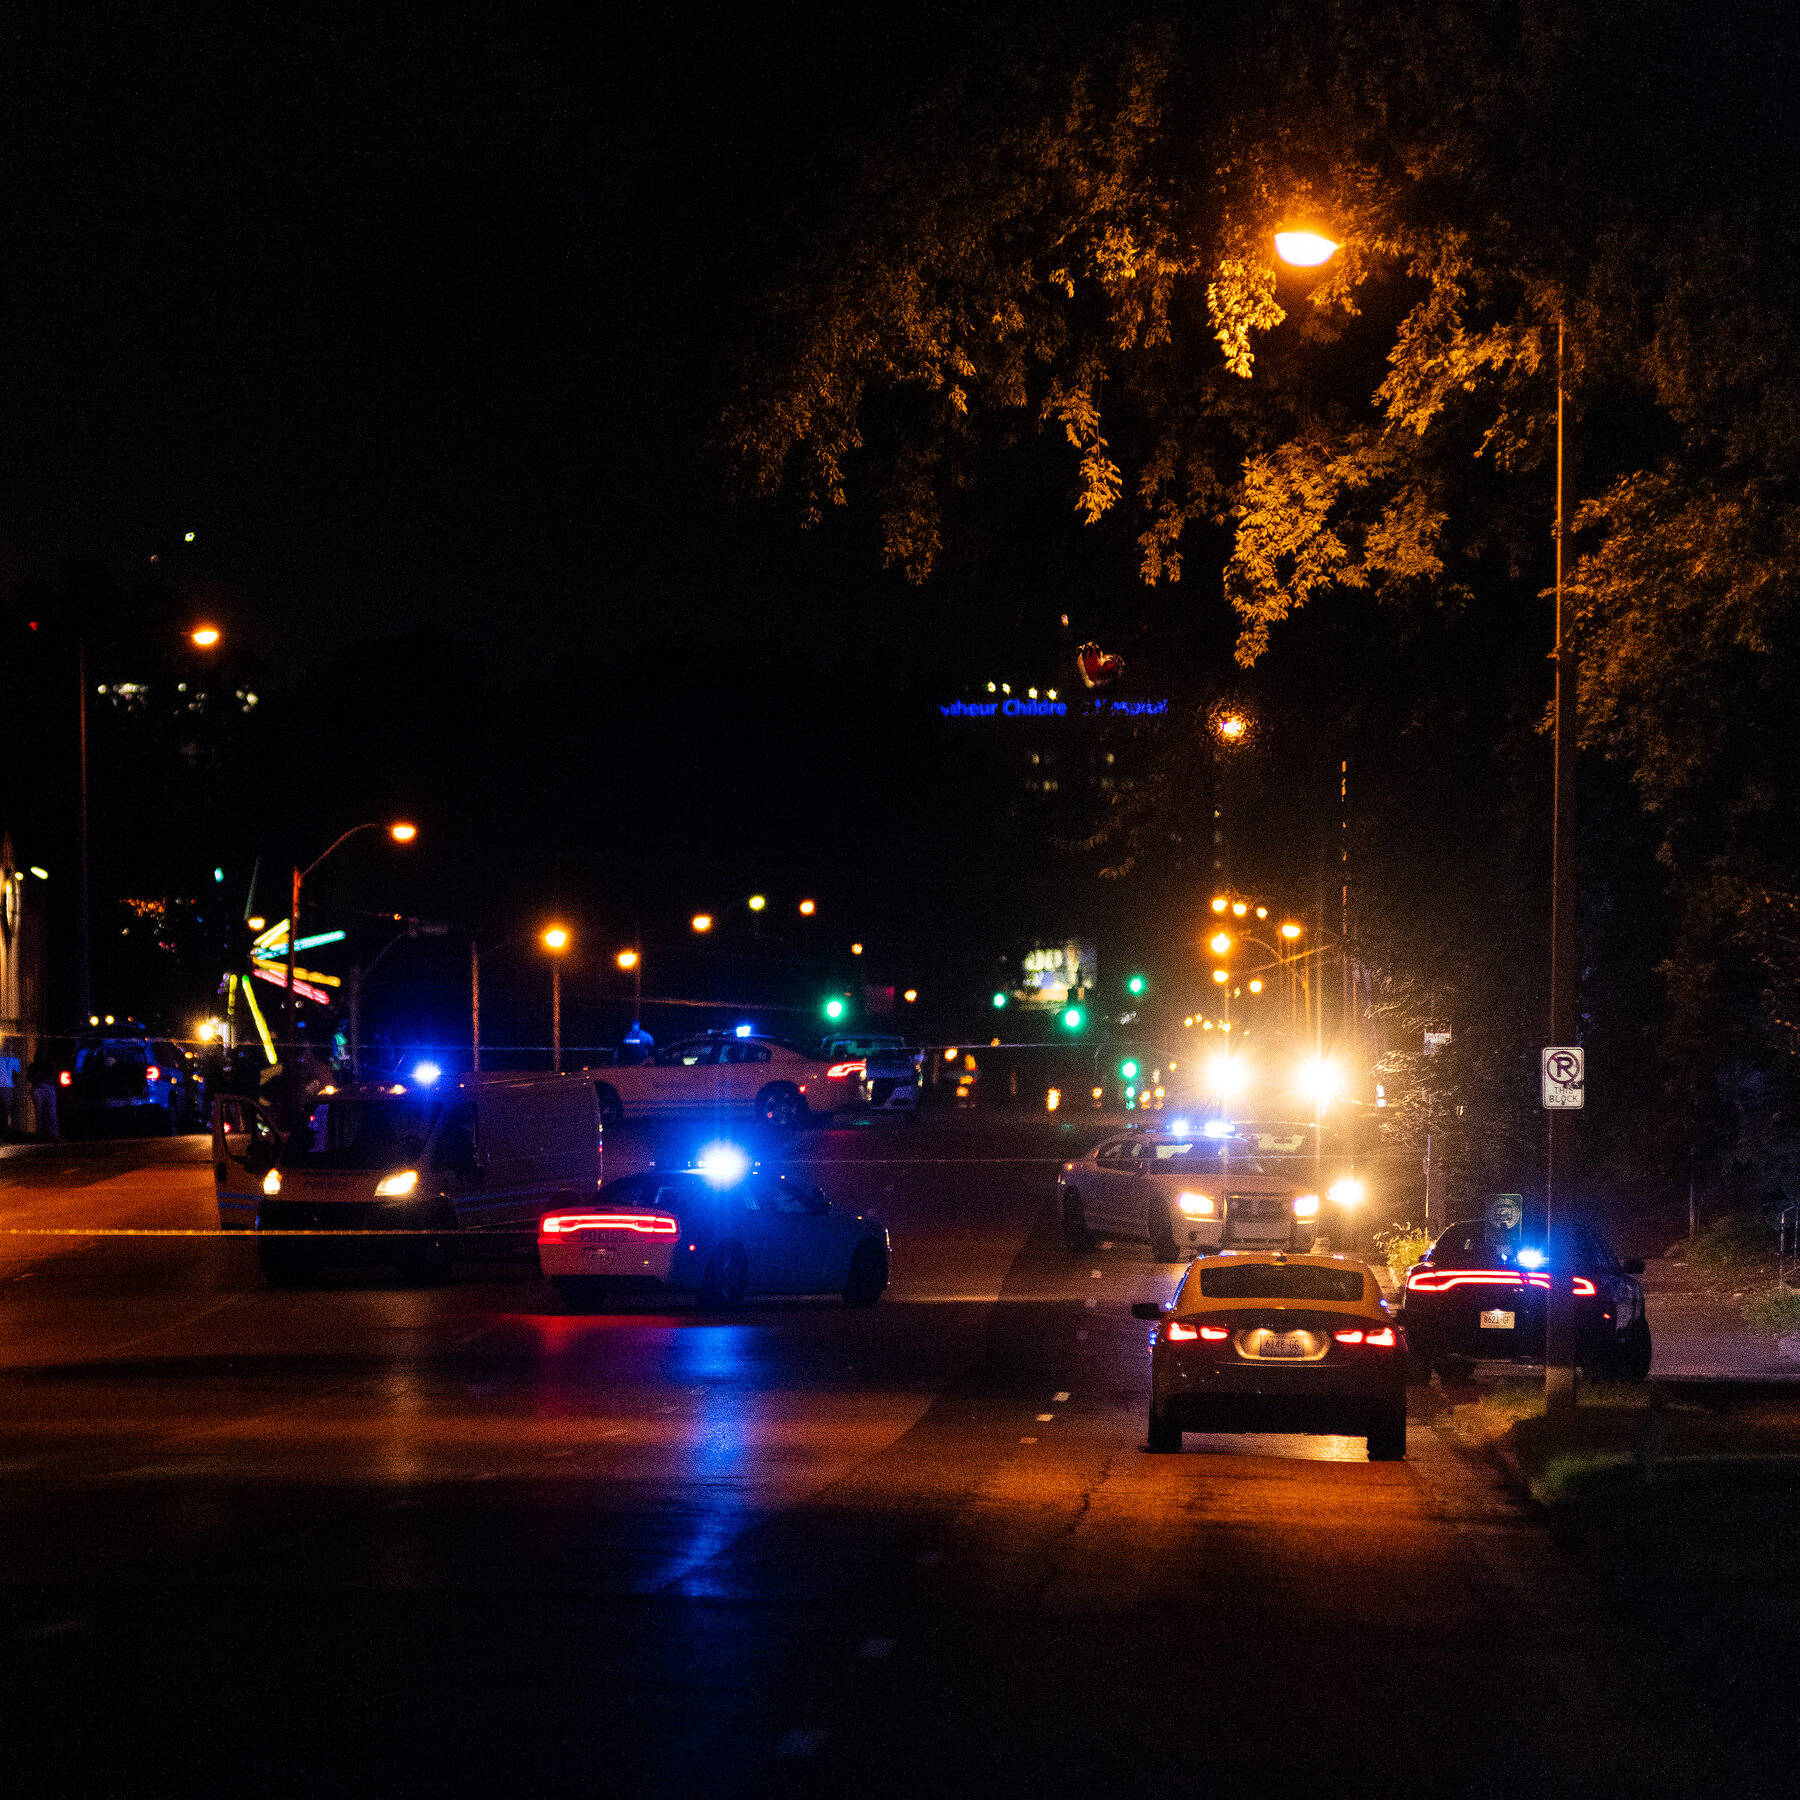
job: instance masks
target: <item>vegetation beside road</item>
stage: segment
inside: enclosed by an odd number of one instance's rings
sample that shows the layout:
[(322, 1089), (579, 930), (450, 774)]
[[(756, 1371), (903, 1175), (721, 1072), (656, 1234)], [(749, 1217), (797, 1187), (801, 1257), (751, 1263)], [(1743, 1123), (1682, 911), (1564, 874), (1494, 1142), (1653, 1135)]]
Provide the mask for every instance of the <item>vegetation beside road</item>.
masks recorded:
[(1702, 1486), (1800, 1486), (1800, 1393), (1751, 1384), (1594, 1382), (1582, 1385), (1578, 1407), (1555, 1417), (1545, 1413), (1542, 1384), (1506, 1384), (1452, 1410), (1452, 1426), (1464, 1443), (1492, 1449), (1539, 1503), (1554, 1509), (1610, 1508), (1661, 1489)]

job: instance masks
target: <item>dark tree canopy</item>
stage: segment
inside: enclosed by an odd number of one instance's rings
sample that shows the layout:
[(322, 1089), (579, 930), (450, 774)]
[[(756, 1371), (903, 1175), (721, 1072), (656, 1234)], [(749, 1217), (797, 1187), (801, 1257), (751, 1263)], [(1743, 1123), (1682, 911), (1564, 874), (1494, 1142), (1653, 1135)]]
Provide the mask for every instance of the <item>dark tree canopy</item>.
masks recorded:
[[(807, 519), (855, 502), (877, 509), (885, 559), (922, 583), (941, 562), (948, 518), (980, 508), (979, 473), (1038, 434), (1064, 446), (1067, 504), (1096, 530), (1128, 525), (1143, 582), (1193, 586), (1196, 618), (1222, 600), (1235, 613), (1240, 664), (1278, 654), (1297, 611), (1358, 594), (1419, 627), (1473, 610), (1537, 608), (1549, 578), (1558, 332), (1572, 444), (1570, 578), (1579, 606), (1584, 743), (1623, 774), (1647, 817), (1677, 917), (1667, 950), (1666, 1080), (1695, 1093), (1697, 1047), (1727, 1011), (1734, 1054), (1788, 1082), (1800, 1010), (1800, 825), (1791, 773), (1800, 755), (1790, 691), (1800, 500), (1800, 379), (1792, 85), (1800, 22), (1776, 4), (1721, 9), (1666, 0), (1416, 0), (1380, 5), (1153, 7), (1103, 27), (1074, 12), (1023, 31), (872, 141), (846, 147), (825, 201), (795, 213), (797, 253), (756, 312), (722, 424), (723, 447), (747, 488), (795, 497)], [(1277, 265), (1272, 234), (1305, 222), (1342, 245), (1325, 269), (1305, 276)]]

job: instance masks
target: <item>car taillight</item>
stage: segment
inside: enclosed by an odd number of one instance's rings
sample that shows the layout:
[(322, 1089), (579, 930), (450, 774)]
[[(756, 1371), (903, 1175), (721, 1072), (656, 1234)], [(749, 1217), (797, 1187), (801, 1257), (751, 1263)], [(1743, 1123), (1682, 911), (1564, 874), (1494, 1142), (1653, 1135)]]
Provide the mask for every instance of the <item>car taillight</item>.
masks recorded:
[(161, 1079), (161, 1069), (155, 1065), (149, 1065), (146, 1070), (146, 1078), (148, 1083), (154, 1083)]
[(58, 1078), (60, 1085), (66, 1087), (72, 1085), (72, 1074), (68, 1071), (61, 1071)]
[(679, 1231), (678, 1219), (665, 1214), (646, 1212), (587, 1212), (549, 1215), (540, 1222), (539, 1236), (548, 1237), (590, 1230), (607, 1231), (628, 1231), (643, 1235), (675, 1237)]
[(1228, 1328), (1203, 1325), (1197, 1327), (1170, 1320), (1167, 1329), (1168, 1342), (1189, 1342), (1197, 1339), (1212, 1342), (1223, 1341), (1230, 1336)]
[(1390, 1326), (1376, 1329), (1350, 1329), (1334, 1331), (1333, 1336), (1336, 1342), (1349, 1345), (1363, 1345), (1368, 1347), (1391, 1348), (1396, 1346), (1397, 1340), (1394, 1329)]
[(1200, 1337), (1207, 1341), (1225, 1341), (1230, 1335), (1228, 1328), (1204, 1326), (1200, 1326)]
[[(1408, 1275), (1406, 1286), (1408, 1292), (1443, 1292), (1455, 1287), (1469, 1285), (1528, 1286), (1544, 1292), (1549, 1290), (1551, 1277), (1548, 1273), (1517, 1270), (1472, 1270), (1440, 1271), (1419, 1269)], [(1586, 1277), (1574, 1276), (1571, 1285), (1572, 1294), (1579, 1297), (1593, 1296), (1596, 1292), (1595, 1284)]]
[(862, 1074), (866, 1071), (866, 1061), (859, 1060), (834, 1063), (827, 1071), (828, 1079), (839, 1080)]
[(1572, 1283), (1572, 1294), (1578, 1297), (1590, 1297), (1596, 1294), (1595, 1284), (1587, 1278), (1575, 1276)]

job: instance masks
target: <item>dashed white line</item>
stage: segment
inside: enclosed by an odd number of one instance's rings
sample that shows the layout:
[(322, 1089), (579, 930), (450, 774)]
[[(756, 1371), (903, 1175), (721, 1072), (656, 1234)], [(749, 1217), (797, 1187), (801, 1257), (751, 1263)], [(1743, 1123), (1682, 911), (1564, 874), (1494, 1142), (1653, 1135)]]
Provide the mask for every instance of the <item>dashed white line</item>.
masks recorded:
[(1053, 1396), (1053, 1404), (1060, 1404), (1068, 1402), (1071, 1396), (1069, 1391), (1058, 1391)]
[(1103, 1275), (1103, 1271), (1099, 1269), (1095, 1269), (1091, 1271), (1091, 1279), (1102, 1279)]
[(1040, 1440), (1035, 1436), (1024, 1436), (1020, 1438), (1021, 1444), (1035, 1444)]
[(1039, 1413), (1036, 1417), (1037, 1422), (1053, 1422), (1055, 1418), (1054, 1413)]

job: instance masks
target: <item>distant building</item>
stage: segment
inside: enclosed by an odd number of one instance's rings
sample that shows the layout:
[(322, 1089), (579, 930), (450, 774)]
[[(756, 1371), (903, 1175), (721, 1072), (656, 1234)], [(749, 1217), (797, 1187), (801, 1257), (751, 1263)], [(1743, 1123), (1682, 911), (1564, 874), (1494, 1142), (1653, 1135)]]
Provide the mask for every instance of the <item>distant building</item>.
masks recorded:
[[(0, 1055), (16, 1060), (21, 1074), (38, 1057), (43, 1030), (45, 948), (42, 880), (15, 866), (11, 837), (0, 837)], [(0, 1092), (0, 1131), (31, 1129), (23, 1080)]]

